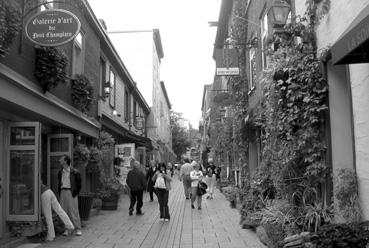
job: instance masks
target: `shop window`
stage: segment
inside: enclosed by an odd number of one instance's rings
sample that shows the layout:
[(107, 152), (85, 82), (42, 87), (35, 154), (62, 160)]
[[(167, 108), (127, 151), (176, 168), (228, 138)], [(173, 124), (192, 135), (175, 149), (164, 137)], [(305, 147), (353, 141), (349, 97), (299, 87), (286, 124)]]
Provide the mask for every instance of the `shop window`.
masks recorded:
[(81, 32), (80, 31), (74, 39), (73, 45), (72, 70), (72, 74), (74, 75), (79, 74), (83, 74), (84, 68), (84, 64), (85, 44), (85, 38), (83, 33)]
[(40, 165), (40, 146), (41, 134), (40, 136), (41, 125), (37, 122), (21, 122), (17, 123), (11, 123), (9, 127), (9, 144), (8, 155), (9, 159), (7, 165), (7, 174), (8, 188), (6, 197), (7, 199), (7, 220), (12, 221), (37, 221), (39, 217), (39, 194), (38, 190), (39, 184), (39, 177), (38, 177)]
[(110, 68), (109, 79), (110, 85), (111, 87), (109, 99), (109, 103), (111, 107), (115, 108), (116, 102), (116, 76), (112, 69), (113, 68)]

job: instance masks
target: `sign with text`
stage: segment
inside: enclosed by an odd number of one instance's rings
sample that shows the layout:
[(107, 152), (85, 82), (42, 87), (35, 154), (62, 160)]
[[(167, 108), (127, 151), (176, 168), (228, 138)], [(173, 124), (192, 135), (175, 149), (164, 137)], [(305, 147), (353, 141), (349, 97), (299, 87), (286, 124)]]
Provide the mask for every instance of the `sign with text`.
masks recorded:
[(59, 46), (67, 43), (74, 39), (74, 38), (79, 32), (81, 25), (79, 19), (72, 13), (68, 11), (60, 9), (55, 9), (51, 10), (46, 10), (38, 13), (32, 16), (27, 22), (25, 28), (26, 36), (34, 43), (38, 45), (45, 46)]
[(227, 48), (223, 49), (216, 49), (215, 55), (216, 59), (216, 75), (221, 76), (239, 75), (240, 72), (238, 62), (238, 54), (236, 49), (232, 48)]

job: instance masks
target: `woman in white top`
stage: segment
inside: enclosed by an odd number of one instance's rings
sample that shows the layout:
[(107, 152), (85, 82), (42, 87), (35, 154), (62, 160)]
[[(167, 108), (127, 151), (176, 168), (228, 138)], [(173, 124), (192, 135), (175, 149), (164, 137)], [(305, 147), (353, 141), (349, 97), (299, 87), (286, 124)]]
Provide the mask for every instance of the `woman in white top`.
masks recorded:
[(194, 170), (190, 172), (190, 177), (192, 181), (191, 184), (192, 191), (191, 198), (191, 206), (193, 210), (195, 208), (194, 203), (197, 197), (197, 203), (199, 211), (201, 208), (202, 196), (197, 194), (197, 187), (200, 180), (202, 180), (203, 176), (203, 173), (198, 169), (200, 169), (200, 165), (195, 161), (194, 161), (190, 164), (193, 166)]
[(213, 199), (214, 187), (215, 189), (216, 181), (216, 176), (215, 172), (213, 168), (209, 167), (207, 171), (207, 177), (206, 175), (207, 180), (208, 190), (209, 195), (208, 193), (207, 199)]

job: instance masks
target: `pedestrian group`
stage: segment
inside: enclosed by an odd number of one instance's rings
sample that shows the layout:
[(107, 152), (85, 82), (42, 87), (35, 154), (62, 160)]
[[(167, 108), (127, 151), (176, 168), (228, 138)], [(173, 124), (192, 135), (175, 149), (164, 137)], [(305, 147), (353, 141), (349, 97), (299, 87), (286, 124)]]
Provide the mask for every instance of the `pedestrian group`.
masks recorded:
[[(80, 217), (78, 207), (78, 198), (81, 188), (81, 176), (78, 170), (71, 166), (71, 160), (69, 156), (64, 155), (58, 160), (62, 167), (58, 173), (58, 184), (59, 202), (52, 190), (45, 185), (41, 183), (41, 209), (46, 221), (47, 229), (46, 241), (51, 241), (55, 239), (55, 234), (52, 213), (52, 209), (60, 217), (65, 227), (64, 236), (71, 235), (74, 231), (77, 236), (82, 236)], [(150, 197), (150, 202), (154, 202), (154, 195), (156, 195), (159, 205), (160, 221), (166, 222), (170, 220), (170, 212), (168, 204), (169, 194), (171, 187), (171, 183), (175, 168), (169, 161), (168, 165), (151, 161), (149, 169), (145, 171), (137, 160), (133, 159), (130, 161), (131, 170), (127, 173), (126, 184), (129, 190), (130, 202), (128, 213), (132, 216), (135, 209), (137, 216), (144, 215), (142, 210), (143, 204), (143, 194), (146, 189)], [(206, 199), (213, 199), (216, 182), (220, 176), (220, 168), (210, 163), (206, 170), (198, 162), (193, 160), (191, 164), (189, 159), (185, 158), (184, 163), (180, 168), (178, 178), (183, 182), (184, 194), (187, 200), (191, 199), (191, 208), (195, 209), (195, 203), (197, 200), (197, 209), (202, 210), (202, 196), (208, 193)], [(206, 176), (204, 179), (203, 171)]]

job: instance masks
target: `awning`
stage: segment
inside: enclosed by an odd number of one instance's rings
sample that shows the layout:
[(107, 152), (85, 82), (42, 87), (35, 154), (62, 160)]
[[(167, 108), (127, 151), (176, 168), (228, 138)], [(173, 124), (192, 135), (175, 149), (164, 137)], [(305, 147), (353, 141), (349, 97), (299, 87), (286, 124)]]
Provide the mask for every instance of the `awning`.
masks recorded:
[(118, 123), (114, 121), (111, 117), (104, 114), (103, 113), (101, 120), (101, 122), (103, 126), (103, 128), (107, 128), (114, 132), (119, 136), (117, 140), (118, 143), (135, 143), (137, 147), (138, 146), (143, 146), (151, 150), (153, 149), (152, 143), (150, 139), (146, 137), (142, 136), (140, 136), (136, 134), (122, 126)]
[(340, 37), (337, 42), (333, 45), (331, 49), (332, 53), (332, 61), (335, 65), (339, 64), (343, 64), (364, 63), (369, 62), (369, 3), (359, 14)]

